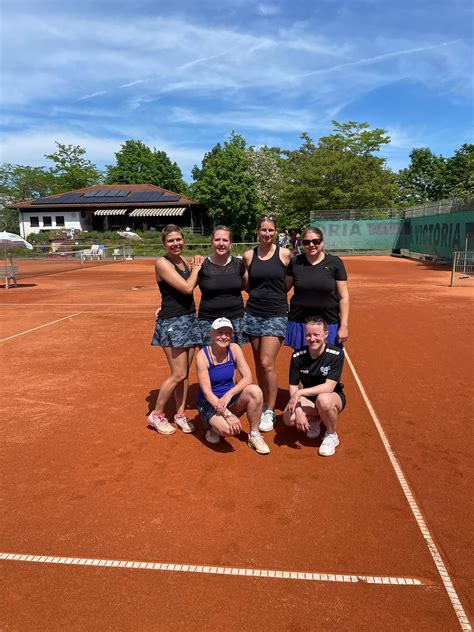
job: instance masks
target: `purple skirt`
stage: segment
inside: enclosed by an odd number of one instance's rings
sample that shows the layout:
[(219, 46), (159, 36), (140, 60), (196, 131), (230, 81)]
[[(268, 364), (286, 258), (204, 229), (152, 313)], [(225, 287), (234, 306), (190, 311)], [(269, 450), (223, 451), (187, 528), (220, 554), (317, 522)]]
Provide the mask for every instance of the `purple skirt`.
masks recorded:
[[(304, 331), (304, 323), (289, 321), (287, 327), (284, 341), (284, 345), (291, 347), (296, 350), (298, 350), (307, 345), (307, 343)], [(327, 343), (343, 348), (343, 344), (337, 341), (336, 340), (339, 327), (339, 323), (335, 323), (331, 324), (328, 324), (328, 334)]]

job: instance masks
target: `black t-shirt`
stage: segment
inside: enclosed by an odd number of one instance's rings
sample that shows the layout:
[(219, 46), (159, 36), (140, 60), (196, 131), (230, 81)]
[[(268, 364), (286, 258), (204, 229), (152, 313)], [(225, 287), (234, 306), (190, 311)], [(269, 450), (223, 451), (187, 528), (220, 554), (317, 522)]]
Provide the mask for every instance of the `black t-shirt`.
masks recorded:
[(209, 257), (205, 259), (198, 276), (198, 284), (202, 295), (200, 304), (198, 317), (202, 320), (213, 320), (219, 317), (226, 317), (230, 319), (242, 318), (244, 311), (242, 295), (242, 279), (244, 272), (244, 265), (243, 260), (232, 256), (229, 262), (223, 266), (213, 264)]
[(307, 316), (321, 316), (328, 323), (337, 323), (339, 319), (339, 298), (336, 281), (347, 281), (347, 274), (342, 260), (338, 257), (327, 253), (319, 264), (311, 265), (304, 253), (291, 259), (286, 275), (293, 277), (294, 287), (294, 293), (290, 302), (289, 320), (295, 322), (303, 322)]
[(297, 386), (301, 383), (303, 388), (309, 388), (323, 384), (329, 379), (337, 382), (334, 392), (341, 393), (343, 389), (343, 385), (340, 381), (344, 363), (344, 351), (334, 345), (326, 344), (324, 352), (316, 358), (312, 358), (308, 346), (306, 346), (292, 354), (289, 373), (289, 384)]

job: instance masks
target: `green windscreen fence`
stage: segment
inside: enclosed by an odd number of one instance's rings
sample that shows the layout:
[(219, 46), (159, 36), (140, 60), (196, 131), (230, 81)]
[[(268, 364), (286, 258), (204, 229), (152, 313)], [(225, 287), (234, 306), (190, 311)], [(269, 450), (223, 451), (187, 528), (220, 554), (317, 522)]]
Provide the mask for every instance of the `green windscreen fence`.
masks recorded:
[(330, 251), (337, 250), (390, 250), (397, 247), (396, 244), (403, 229), (403, 220), (399, 219), (373, 220), (326, 220), (319, 221), (318, 219), (311, 221), (311, 226), (320, 228), (323, 232), (326, 249)]
[(346, 250), (363, 251), (372, 251), (403, 250), (444, 259), (452, 259), (453, 252), (465, 249), (467, 244), (469, 250), (474, 246), (474, 211), (458, 212), (401, 219), (320, 220), (316, 219), (311, 220), (311, 226), (320, 228), (324, 234), (325, 246), (328, 251)]

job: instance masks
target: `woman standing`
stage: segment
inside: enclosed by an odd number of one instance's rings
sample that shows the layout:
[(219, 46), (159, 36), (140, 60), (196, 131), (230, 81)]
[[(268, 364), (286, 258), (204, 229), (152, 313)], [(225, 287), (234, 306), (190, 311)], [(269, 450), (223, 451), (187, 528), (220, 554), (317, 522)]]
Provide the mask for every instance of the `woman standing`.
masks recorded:
[(289, 321), (284, 344), (292, 347), (296, 350), (301, 349), (306, 343), (304, 331), (305, 318), (318, 316), (324, 319), (328, 325), (328, 343), (340, 346), (348, 339), (349, 295), (347, 284), (347, 274), (342, 260), (338, 257), (324, 252), (324, 240), (322, 230), (310, 227), (303, 232), (302, 239), (303, 253), (292, 258), (288, 267), (286, 279), (288, 289), (294, 286), (294, 293), (290, 303)]
[(275, 217), (264, 215), (259, 220), (257, 226), (258, 246), (245, 252), (243, 258), (246, 268), (249, 297), (246, 307), (244, 325), (244, 331), (250, 337), (255, 363), (258, 381), (263, 391), (265, 404), (259, 427), (260, 431), (269, 431), (273, 429), (275, 418), (275, 406), (278, 389), (278, 383), (275, 363), (286, 332), (288, 317), (287, 291), (285, 284), (285, 273), (291, 257), (290, 250), (277, 246), (274, 242), (277, 229)]
[(162, 230), (162, 241), (167, 253), (157, 260), (155, 266), (156, 278), (162, 299), (161, 308), (158, 314), (155, 330), (151, 344), (163, 348), (172, 374), (161, 384), (155, 408), (149, 416), (150, 424), (161, 434), (173, 434), (177, 430), (167, 419), (164, 412), (165, 406), (173, 393), (176, 404), (176, 412), (173, 422), (185, 433), (193, 433), (194, 427), (185, 414), (189, 370), (194, 354), (195, 346), (200, 343), (200, 335), (196, 317), (193, 292), (201, 265), (201, 258), (195, 257), (191, 269), (181, 255), (184, 245), (184, 238), (181, 228), (170, 223)]
[(211, 341), (210, 331), (212, 322), (218, 317), (226, 317), (232, 322), (233, 332), (233, 341), (240, 345), (247, 343), (249, 338), (243, 333), (243, 326), (244, 306), (241, 292), (244, 280), (244, 265), (241, 259), (231, 255), (232, 235), (230, 228), (223, 226), (217, 226), (212, 233), (211, 238), (212, 255), (204, 259), (198, 278), (198, 283), (201, 294), (201, 299), (198, 316), (198, 322), (201, 334), (202, 345), (209, 345)]

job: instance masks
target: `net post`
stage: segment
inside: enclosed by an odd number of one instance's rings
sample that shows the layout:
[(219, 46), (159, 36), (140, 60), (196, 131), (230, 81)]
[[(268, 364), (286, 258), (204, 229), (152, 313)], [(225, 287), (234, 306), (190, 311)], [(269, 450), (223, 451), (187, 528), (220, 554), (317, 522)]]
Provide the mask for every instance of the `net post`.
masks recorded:
[(453, 287), (454, 283), (454, 278), (456, 266), (456, 261), (458, 253), (457, 251), (453, 253), (453, 262), (452, 266), (451, 275), (450, 287)]

